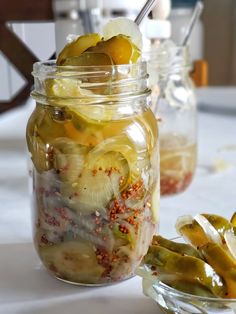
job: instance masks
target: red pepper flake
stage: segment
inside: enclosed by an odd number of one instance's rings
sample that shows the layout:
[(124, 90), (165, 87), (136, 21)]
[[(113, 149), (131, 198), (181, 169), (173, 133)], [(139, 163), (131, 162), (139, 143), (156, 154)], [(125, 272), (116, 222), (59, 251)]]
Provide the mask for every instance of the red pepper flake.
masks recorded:
[(120, 173), (120, 171), (115, 167), (111, 167), (107, 169), (106, 168), (105, 172), (109, 177), (114, 173)]
[(119, 179), (119, 185), (121, 186), (124, 182), (125, 179), (124, 176), (121, 176)]
[(95, 169), (92, 170), (92, 175), (95, 176), (96, 176), (97, 172), (97, 170)]
[(132, 225), (135, 225), (135, 220), (133, 219), (136, 219), (132, 216), (129, 217), (125, 220)]
[(113, 255), (111, 259), (112, 262), (114, 262), (118, 261), (119, 257), (115, 255)]
[(45, 221), (47, 223), (52, 226), (56, 226), (59, 227), (60, 225), (59, 220), (58, 222), (54, 216), (51, 216), (46, 213), (45, 216), (46, 216)]
[(37, 190), (38, 194), (44, 194), (45, 190), (44, 187), (39, 187)]
[(179, 193), (184, 191), (190, 184), (192, 180), (193, 174), (190, 172), (183, 177), (178, 179), (176, 179), (172, 177), (165, 176), (161, 176), (160, 184), (161, 190), (161, 195), (167, 195)]
[(65, 220), (69, 220), (69, 218), (67, 212), (65, 208), (55, 208), (55, 211), (59, 214), (61, 218)]
[(106, 274), (109, 274), (110, 270), (111, 272), (111, 267), (108, 253), (104, 250), (98, 249), (97, 248), (95, 252), (98, 263), (98, 264), (102, 265), (105, 269)]
[(143, 193), (144, 189), (143, 185), (143, 181), (141, 179), (140, 181), (128, 187), (128, 189), (123, 192), (121, 196), (122, 196), (122, 198), (126, 200), (132, 198), (138, 199)]
[(101, 233), (102, 229), (103, 228), (99, 227), (95, 229), (95, 230), (97, 234)]
[(74, 259), (74, 257), (70, 254), (66, 252), (64, 252), (63, 256), (64, 260), (71, 261), (75, 260)]
[(129, 232), (128, 228), (125, 226), (119, 225), (119, 231), (125, 234), (128, 234)]
[(47, 151), (46, 155), (46, 159), (50, 162), (53, 162), (54, 158), (54, 148), (50, 146)]
[(41, 237), (41, 242), (45, 244), (48, 244), (49, 242), (46, 236), (46, 234), (43, 234)]
[(95, 220), (95, 224), (98, 225), (102, 222), (101, 221), (100, 218), (96, 217)]
[(124, 214), (127, 210), (127, 208), (123, 202), (119, 202), (116, 198), (112, 203), (111, 207), (110, 208), (110, 220), (113, 221), (117, 219), (117, 215), (120, 214)]

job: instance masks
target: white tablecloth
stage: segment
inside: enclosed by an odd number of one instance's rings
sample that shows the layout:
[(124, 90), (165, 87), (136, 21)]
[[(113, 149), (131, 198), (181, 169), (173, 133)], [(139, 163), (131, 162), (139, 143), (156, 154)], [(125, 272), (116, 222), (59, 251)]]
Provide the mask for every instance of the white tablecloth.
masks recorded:
[[(25, 127), (28, 116), (32, 109), (32, 101), (26, 106), (0, 116), (0, 314), (58, 314), (62, 313), (70, 314), (74, 313), (81, 314), (116, 314), (120, 313), (135, 314), (155, 314), (159, 313), (155, 303), (142, 295), (141, 283), (140, 279), (136, 277), (122, 283), (110, 286), (97, 288), (85, 288), (73, 286), (60, 282), (48, 275), (41, 265), (32, 245), (29, 198), (28, 192), (26, 152), (24, 139)], [(198, 212), (206, 212), (219, 214), (230, 217), (236, 207), (236, 116), (226, 114), (222, 115), (210, 113), (199, 113), (199, 156), (197, 173), (191, 186), (185, 193), (174, 197), (162, 198), (161, 203), (161, 215), (160, 232), (165, 236), (171, 237), (175, 236), (174, 225), (177, 216), (185, 214), (194, 214)], [(220, 171), (216, 171), (216, 165), (222, 166)]]

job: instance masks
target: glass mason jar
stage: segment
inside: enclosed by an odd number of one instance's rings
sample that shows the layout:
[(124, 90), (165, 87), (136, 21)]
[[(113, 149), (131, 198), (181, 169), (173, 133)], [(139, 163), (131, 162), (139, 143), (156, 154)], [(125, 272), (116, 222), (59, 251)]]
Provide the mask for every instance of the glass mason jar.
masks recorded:
[(163, 48), (149, 52), (148, 57), (148, 70), (150, 77), (150, 86), (152, 90), (153, 110), (156, 116), (159, 120), (160, 146), (160, 179), (161, 195), (172, 195), (183, 191), (190, 185), (196, 168), (197, 150), (197, 112), (195, 90), (193, 83), (189, 75), (190, 69), (189, 54), (187, 48), (179, 47), (171, 47), (167, 44)]
[(36, 102), (36, 107), (28, 122), (27, 129), (27, 142), (32, 162), (33, 200), (32, 205), (34, 242), (39, 256), (47, 270), (59, 279), (75, 284), (98, 285), (119, 281), (130, 277), (146, 252), (158, 224), (159, 192), (159, 150), (158, 131), (155, 117), (149, 107), (149, 98), (150, 92), (147, 86), (146, 64), (94, 67), (56, 66), (54, 62), (34, 64), (35, 90), (31, 93)]

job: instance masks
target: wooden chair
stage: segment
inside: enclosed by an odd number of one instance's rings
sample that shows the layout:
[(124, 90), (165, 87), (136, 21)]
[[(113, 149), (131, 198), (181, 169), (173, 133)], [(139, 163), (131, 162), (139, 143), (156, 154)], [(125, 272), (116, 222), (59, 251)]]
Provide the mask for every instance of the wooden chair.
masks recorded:
[(0, 102), (0, 113), (4, 112), (12, 108), (22, 105), (29, 96), (33, 82), (33, 78), (31, 74), (33, 63), (37, 61), (37, 58), (27, 47), (6, 25), (7, 22), (20, 22), (53, 21), (52, 0), (39, 0), (34, 1), (24, 0), (0, 0), (1, 9), (0, 14), (0, 50), (17, 69), (24, 77), (27, 83), (10, 101), (4, 102)]

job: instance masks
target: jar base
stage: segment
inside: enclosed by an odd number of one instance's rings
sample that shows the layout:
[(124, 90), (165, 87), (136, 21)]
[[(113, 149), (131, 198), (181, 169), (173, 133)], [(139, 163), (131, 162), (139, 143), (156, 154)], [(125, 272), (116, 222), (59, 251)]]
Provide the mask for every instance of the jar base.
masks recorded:
[[(68, 280), (60, 278), (61, 277), (53, 276), (53, 277), (60, 281), (64, 282), (64, 283), (76, 286), (85, 287), (99, 287), (113, 285), (118, 284), (125, 281), (130, 279), (136, 276), (137, 275), (133, 274), (128, 277), (127, 278), (115, 281), (100, 283), (83, 283), (75, 282)], [(52, 276), (52, 275), (50, 272), (49, 274)]]

